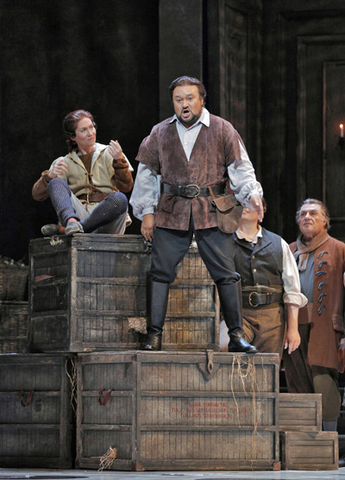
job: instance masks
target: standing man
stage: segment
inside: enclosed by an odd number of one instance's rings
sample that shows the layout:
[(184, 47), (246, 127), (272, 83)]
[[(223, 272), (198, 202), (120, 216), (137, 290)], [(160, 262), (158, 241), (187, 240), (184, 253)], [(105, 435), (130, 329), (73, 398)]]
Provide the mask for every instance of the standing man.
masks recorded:
[[(152, 261), (147, 284), (147, 341), (142, 347), (146, 350), (160, 350), (162, 331), (166, 313), (170, 283), (174, 281), (176, 275), (175, 268), (187, 252), (194, 234), (202, 258), (217, 286), (225, 321), (229, 330), (230, 340), (228, 348), (230, 352), (256, 353), (257, 349), (245, 341), (242, 323), (240, 275), (234, 271), (229, 236), (217, 228), (217, 213), (208, 189), (210, 185), (216, 197), (225, 193), (227, 179), (230, 179), (230, 185), (240, 203), (256, 210), (261, 221), (263, 215), (261, 186), (256, 180), (253, 167), (239, 135), (230, 123), (219, 117), (210, 114), (205, 107), (206, 90), (203, 84), (196, 78), (184, 76), (174, 80), (169, 87), (175, 115), (154, 126), (149, 136), (144, 139), (139, 149), (137, 159), (140, 163), (131, 200), (134, 215), (142, 221), (141, 232), (147, 241), (152, 241)], [(158, 186), (157, 175), (161, 175), (161, 192)]]
[[(236, 271), (241, 275), (242, 289), (243, 323), (246, 340), (251, 343), (262, 353), (278, 353), (282, 356), (284, 346), (289, 354), (297, 349), (300, 343), (300, 336), (298, 330), (298, 314), (299, 308), (307, 305), (307, 300), (300, 290), (300, 283), (297, 266), (288, 244), (279, 236), (261, 227), (258, 221), (258, 216), (255, 210), (243, 207), (238, 229), (230, 238)], [(267, 210), (263, 199), (264, 211)]]
[(294, 393), (322, 393), (322, 408), (323, 430), (336, 431), (341, 399), (338, 382), (338, 371), (339, 367), (338, 349), (344, 349), (344, 301), (345, 244), (328, 235), (330, 220), (327, 208), (321, 201), (313, 199), (306, 199), (297, 212), (296, 218), (301, 234), (290, 247), (297, 262), (301, 283), (301, 289), (308, 299), (308, 305), (299, 311), (299, 329), (301, 337), (301, 346), (289, 356), (284, 353), (284, 362), (286, 378), (289, 392)]

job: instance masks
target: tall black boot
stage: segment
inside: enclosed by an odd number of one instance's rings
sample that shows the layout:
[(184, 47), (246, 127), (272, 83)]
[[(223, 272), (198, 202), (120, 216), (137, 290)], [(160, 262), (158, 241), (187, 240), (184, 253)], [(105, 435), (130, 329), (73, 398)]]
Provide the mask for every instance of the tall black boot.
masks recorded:
[(227, 326), (230, 339), (228, 346), (228, 351), (232, 352), (257, 353), (257, 349), (246, 341), (244, 337), (242, 314), (242, 303), (241, 284), (241, 280), (239, 280), (235, 283), (231, 284), (221, 284), (217, 286), (221, 305), (225, 322)]
[(162, 338), (162, 332), (166, 314), (170, 283), (164, 283), (156, 282), (148, 278), (146, 287), (147, 315), (147, 336), (146, 341), (142, 346), (142, 350), (147, 350), (156, 351), (161, 350)]

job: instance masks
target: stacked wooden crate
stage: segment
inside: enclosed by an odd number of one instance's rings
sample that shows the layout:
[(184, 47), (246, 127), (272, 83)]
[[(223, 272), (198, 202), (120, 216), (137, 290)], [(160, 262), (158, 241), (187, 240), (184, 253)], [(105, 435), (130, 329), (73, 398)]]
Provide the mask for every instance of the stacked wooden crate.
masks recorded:
[[(146, 327), (146, 276), (151, 260), (150, 249), (142, 237), (135, 235), (116, 236), (84, 234), (71, 237), (57, 237), (33, 240), (30, 244), (30, 310), (32, 333), (32, 347), (36, 352), (67, 351), (74, 352), (108, 350), (122, 350), (139, 348), (142, 335)], [(167, 316), (163, 337), (163, 350), (197, 350), (207, 348), (219, 351), (219, 309), (215, 286), (196, 248), (192, 248), (177, 268), (177, 277), (170, 290)]]
[(70, 468), (73, 462), (72, 453), (72, 442), (74, 427), (72, 412), (73, 402), (71, 383), (69, 379), (73, 377), (73, 366), (70, 355), (11, 354), (0, 354), (0, 467), (66, 468)]
[(28, 307), (28, 302), (24, 300), (28, 281), (28, 267), (19, 262), (15, 262), (5, 257), (0, 256), (0, 353), (27, 353), (29, 350), (29, 330)]
[[(150, 250), (141, 236), (83, 235), (65, 236), (31, 240), (30, 247), (29, 312), (31, 324), (31, 349), (36, 352), (28, 366), (35, 379), (36, 364), (54, 365), (53, 357), (77, 365), (76, 374), (60, 371), (61, 379), (65, 384), (61, 401), (54, 411), (71, 420), (65, 424), (49, 418), (48, 425), (58, 428), (63, 451), (57, 450), (58, 444), (52, 442), (52, 454), (40, 459), (31, 450), (24, 457), (23, 464), (32, 457), (43, 467), (63, 465), (66, 469), (75, 456), (65, 454), (76, 449), (77, 467), (99, 469), (107, 458), (107, 468), (125, 470), (228, 469), (234, 470), (257, 469), (279, 469), (279, 357), (275, 354), (249, 356), (242, 354), (219, 353), (219, 303), (216, 288), (196, 248), (191, 248), (177, 269), (177, 278), (170, 288), (168, 310), (164, 331), (162, 352), (144, 352), (139, 350), (146, 323), (146, 276), (151, 260)], [(16, 432), (8, 445), (21, 444), (20, 425), (26, 426), (23, 411), (15, 412)], [(4, 400), (7, 410), (11, 396), (36, 390), (32, 386), (15, 384), (15, 393), (7, 386)], [(73, 429), (73, 411), (66, 410), (68, 401), (72, 406), (76, 379), (77, 391), (76, 430)], [(45, 421), (36, 417), (30, 428), (36, 435)], [(22, 452), (20, 447), (12, 457), (5, 455), (7, 467)], [(19, 356), (11, 361), (24, 366), (27, 358)], [(48, 390), (48, 397), (55, 397), (55, 385), (53, 391)], [(45, 392), (44, 384), (38, 391)], [(47, 367), (46, 376), (51, 375)]]
[(147, 352), (133, 351), (116, 353), (87, 353), (78, 355), (77, 463), (80, 468), (99, 468), (101, 458), (105, 458), (110, 448), (115, 454), (110, 466), (114, 470), (267, 470), (279, 469), (278, 386), (279, 356), (275, 354), (267, 354), (252, 356), (210, 352)]
[[(146, 328), (146, 274), (150, 266), (152, 252), (141, 236), (87, 235), (77, 235), (73, 237), (57, 237), (32, 240), (30, 244), (30, 264), (29, 297), (31, 328), (31, 349), (44, 359), (52, 354), (62, 354), (69, 353), (77, 358), (80, 352), (98, 352), (106, 350), (123, 352), (139, 348)], [(195, 247), (191, 248), (177, 269), (177, 277), (170, 290), (167, 316), (162, 347), (166, 350), (180, 350), (219, 349), (219, 309), (215, 286)], [(117, 421), (122, 424), (128, 404), (122, 404)], [(99, 456), (93, 464), (95, 468), (99, 468)], [(85, 449), (90, 448), (86, 442)], [(80, 393), (80, 404), (83, 397)], [(92, 413), (97, 415), (97, 409)]]
[(322, 394), (295, 394), (281, 393), (279, 397), (280, 409), (280, 436), (282, 468), (288, 470), (331, 470), (338, 469), (338, 432), (322, 432)]
[(66, 468), (72, 466), (72, 434), (74, 430), (70, 400), (70, 383), (67, 379), (66, 370), (69, 357), (58, 355), (42, 356), (29, 354), (29, 315), (28, 302), (24, 300), (28, 274), (28, 267), (11, 263), (7, 265), (0, 264), (0, 467), (45, 467)]

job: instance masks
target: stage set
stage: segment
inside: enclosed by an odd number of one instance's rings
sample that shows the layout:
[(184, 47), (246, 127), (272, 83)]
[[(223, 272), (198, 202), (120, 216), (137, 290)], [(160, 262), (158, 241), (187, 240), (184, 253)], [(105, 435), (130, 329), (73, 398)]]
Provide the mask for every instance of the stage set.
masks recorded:
[[(167, 316), (163, 336), (163, 347), (161, 352), (140, 351), (140, 345), (146, 332), (146, 273), (150, 266), (151, 248), (140, 235), (77, 234), (72, 237), (56, 236), (31, 240), (29, 250), (30, 268), (14, 266), (8, 275), (17, 278), (17, 282), (4, 282), (1, 300), (0, 347), (0, 476), (3, 469), (25, 469), (29, 479), (31, 469), (73, 470), (78, 479), (83, 470), (111, 471), (208, 472), (207, 479), (216, 478), (211, 471), (274, 472), (282, 470), (338, 470), (338, 432), (322, 432), (321, 394), (289, 394), (282, 390), (279, 354), (233, 354), (221, 351), (220, 310), (216, 288), (193, 243), (183, 261), (179, 264), (177, 277), (170, 290)], [(28, 302), (18, 297), (18, 285), (26, 273), (28, 280)]]

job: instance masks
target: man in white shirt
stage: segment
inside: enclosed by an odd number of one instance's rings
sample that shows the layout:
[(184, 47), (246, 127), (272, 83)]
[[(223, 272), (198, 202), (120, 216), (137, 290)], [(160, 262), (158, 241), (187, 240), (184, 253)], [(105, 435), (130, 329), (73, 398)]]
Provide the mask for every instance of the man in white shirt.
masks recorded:
[(298, 330), (298, 316), (299, 308), (307, 305), (307, 298), (300, 292), (300, 282), (296, 263), (288, 244), (279, 236), (261, 227), (258, 221), (258, 216), (255, 210), (244, 207), (237, 231), (231, 236), (232, 249), (236, 271), (241, 275), (242, 287), (243, 319), (243, 326), (246, 340), (251, 343), (262, 353), (279, 353), (282, 357), (283, 345), (289, 354), (297, 349), (300, 343), (300, 336)]

